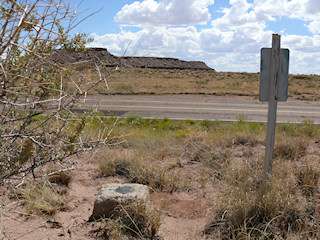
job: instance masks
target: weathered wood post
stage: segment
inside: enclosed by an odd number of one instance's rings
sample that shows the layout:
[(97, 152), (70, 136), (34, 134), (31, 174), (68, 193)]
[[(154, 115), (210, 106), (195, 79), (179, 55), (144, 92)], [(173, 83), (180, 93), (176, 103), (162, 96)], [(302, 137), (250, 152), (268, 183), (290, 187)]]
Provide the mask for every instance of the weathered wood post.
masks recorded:
[(267, 129), (266, 144), (263, 179), (264, 183), (270, 179), (272, 171), (273, 157), (275, 137), (276, 120), (277, 110), (277, 101), (287, 101), (288, 81), (289, 49), (280, 49), (280, 35), (276, 34), (273, 34), (272, 39), (272, 48), (261, 48), (261, 61), (260, 84), (260, 93), (259, 95), (260, 101), (268, 101), (268, 112)]

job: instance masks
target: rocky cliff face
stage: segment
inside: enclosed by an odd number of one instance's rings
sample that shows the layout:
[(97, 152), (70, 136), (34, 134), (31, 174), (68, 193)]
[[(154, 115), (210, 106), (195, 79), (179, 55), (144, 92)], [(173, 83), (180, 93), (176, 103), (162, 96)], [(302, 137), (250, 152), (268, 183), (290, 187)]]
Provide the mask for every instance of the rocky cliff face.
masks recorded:
[(207, 66), (204, 62), (198, 61), (184, 61), (174, 58), (143, 57), (118, 57), (111, 54), (106, 49), (102, 48), (90, 48), (84, 51), (72, 51), (58, 50), (54, 52), (51, 58), (52, 61), (62, 64), (93, 64), (104, 65), (108, 67), (125, 66), (129, 66), (143, 68), (172, 69), (180, 69), (203, 70), (214, 70)]

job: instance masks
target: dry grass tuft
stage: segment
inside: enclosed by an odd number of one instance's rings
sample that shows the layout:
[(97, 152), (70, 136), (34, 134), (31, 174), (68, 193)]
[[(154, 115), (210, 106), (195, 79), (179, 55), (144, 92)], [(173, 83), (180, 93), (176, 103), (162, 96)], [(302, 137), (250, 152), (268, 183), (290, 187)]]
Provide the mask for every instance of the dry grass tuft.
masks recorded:
[(215, 139), (211, 139), (205, 135), (199, 135), (191, 136), (184, 141), (184, 149), (183, 158), (185, 158), (191, 162), (197, 162), (201, 163), (205, 166), (210, 168), (211, 173), (211, 177), (215, 180), (220, 180), (226, 167), (229, 163), (230, 152), (229, 150), (218, 145)]
[(114, 210), (113, 214), (110, 218), (106, 219), (102, 219), (100, 226), (97, 230), (91, 232), (91, 234), (98, 238), (111, 239), (133, 239), (129, 237), (134, 237), (134, 239), (154, 239), (156, 234), (159, 230), (161, 217), (161, 212), (153, 208), (148, 207), (145, 202), (137, 202), (124, 205), (120, 205)]
[(311, 158), (302, 162), (302, 164), (296, 168), (295, 174), (297, 178), (297, 182), (298, 184), (301, 188), (304, 194), (311, 197), (316, 195), (319, 191), (319, 185), (318, 187), (320, 176), (320, 169), (318, 160), (316, 159)]
[(146, 155), (142, 155), (138, 152), (134, 152), (126, 151), (122, 149), (105, 149), (105, 150), (98, 159), (100, 169), (103, 175), (108, 176), (123, 176), (127, 178), (129, 182), (134, 183), (138, 183), (147, 185), (152, 188), (171, 193), (179, 188), (181, 183), (180, 184), (179, 174), (173, 171), (171, 171), (165, 166), (159, 166), (150, 159)]
[(215, 200), (214, 214), (213, 219), (204, 232), (204, 237), (211, 239), (285, 239), (293, 237), (308, 239), (320, 239), (320, 228), (319, 224), (320, 214), (318, 204), (320, 171), (318, 157), (310, 158), (308, 151), (309, 144), (315, 140), (319, 127), (307, 122), (299, 125), (293, 124), (281, 124), (277, 129), (275, 153), (272, 181), (267, 185), (262, 184), (265, 131), (265, 124), (249, 123), (239, 117), (239, 121), (235, 123), (204, 122), (192, 121), (171, 122), (170, 120), (150, 120), (134, 119), (133, 134), (127, 138), (127, 145), (116, 148), (108, 148), (102, 151), (98, 160), (102, 172), (107, 176), (123, 175), (128, 181), (146, 184), (159, 191), (172, 192), (178, 190), (185, 190), (180, 182), (190, 181), (187, 189), (208, 199), (213, 192)]
[[(275, 164), (271, 184), (262, 185), (260, 177), (262, 174), (262, 165), (258, 168), (251, 164), (242, 165), (233, 164), (228, 170), (220, 185), (220, 195), (219, 206), (215, 218), (207, 227), (203, 234), (222, 239), (286, 239), (290, 236), (296, 235), (308, 239), (316, 239), (320, 237), (319, 213), (317, 212), (316, 202), (310, 196), (318, 191), (319, 167), (308, 164), (299, 168), (298, 163), (294, 163), (286, 161), (277, 161)], [(301, 186), (300, 190), (295, 186)]]
[(280, 158), (290, 160), (297, 160), (302, 157), (306, 155), (308, 142), (303, 137), (295, 138), (282, 137), (282, 139), (280, 135), (278, 142), (276, 142), (274, 152), (274, 157), (276, 158)]
[(66, 191), (64, 187), (53, 186), (49, 181), (41, 182), (34, 181), (29, 183), (18, 189), (18, 194), (23, 201), (24, 205), (28, 210), (31, 213), (39, 214), (54, 215), (57, 211), (66, 209), (66, 203), (64, 199), (63, 195)]
[(239, 145), (247, 146), (251, 147), (255, 147), (260, 144), (262, 144), (261, 137), (257, 135), (255, 135), (251, 133), (237, 133), (233, 135), (235, 136), (230, 136), (225, 139), (225, 143), (227, 147), (233, 147)]

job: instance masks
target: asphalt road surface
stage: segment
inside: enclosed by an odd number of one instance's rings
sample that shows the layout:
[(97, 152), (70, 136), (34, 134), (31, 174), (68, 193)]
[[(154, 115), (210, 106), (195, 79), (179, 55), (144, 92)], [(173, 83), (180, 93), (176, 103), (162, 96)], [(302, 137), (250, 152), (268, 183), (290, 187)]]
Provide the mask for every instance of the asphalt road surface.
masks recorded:
[[(262, 103), (252, 97), (230, 96), (183, 95), (95, 95), (87, 97), (85, 102), (77, 106), (77, 110), (84, 110), (92, 107), (103, 112), (109, 116), (130, 116), (134, 115), (146, 118), (155, 118), (184, 119), (205, 120), (235, 121), (241, 118), (249, 121), (262, 122), (267, 122), (268, 103)], [(299, 101), (290, 99), (286, 102), (278, 102), (277, 122), (300, 122), (304, 120), (313, 120), (315, 123), (320, 124), (320, 101)]]

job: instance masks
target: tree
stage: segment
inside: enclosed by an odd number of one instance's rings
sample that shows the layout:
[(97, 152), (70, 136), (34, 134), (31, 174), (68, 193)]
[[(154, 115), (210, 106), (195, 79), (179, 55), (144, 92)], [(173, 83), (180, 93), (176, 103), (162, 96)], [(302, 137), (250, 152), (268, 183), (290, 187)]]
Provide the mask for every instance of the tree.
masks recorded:
[(78, 152), (90, 150), (103, 144), (108, 144), (113, 140), (105, 129), (99, 129), (99, 133), (84, 134), (88, 120), (91, 116), (87, 113), (81, 116), (73, 113), (72, 109), (78, 101), (85, 98), (88, 91), (104, 80), (99, 69), (100, 78), (94, 81), (86, 74), (78, 75), (77, 79), (74, 79), (75, 70), (73, 66), (66, 66), (54, 61), (52, 55), (60, 51), (82, 51), (89, 40), (85, 34), (78, 34), (72, 37), (70, 31), (82, 20), (78, 20), (79, 16), (76, 9), (72, 9), (68, 3), (63, 0), (0, 0), (1, 4), (0, 11), (0, 183), (14, 175), (32, 173), (36, 178), (38, 169), (48, 162), (63, 161)]

